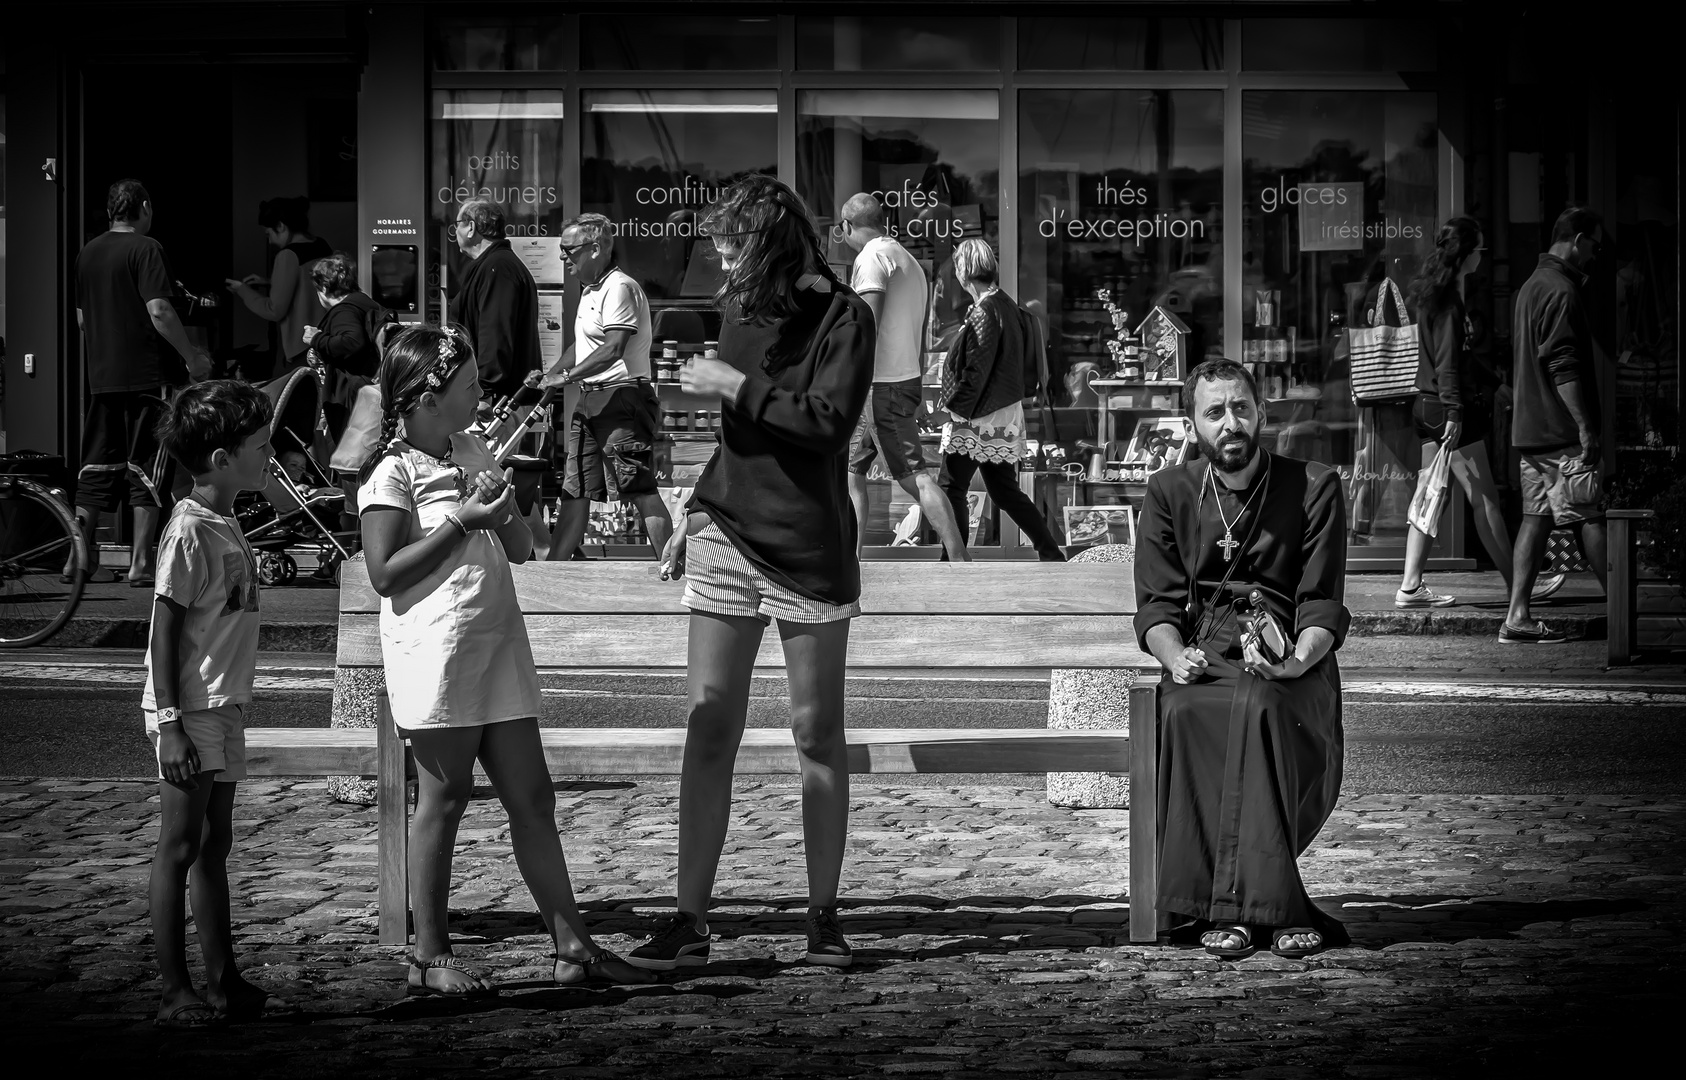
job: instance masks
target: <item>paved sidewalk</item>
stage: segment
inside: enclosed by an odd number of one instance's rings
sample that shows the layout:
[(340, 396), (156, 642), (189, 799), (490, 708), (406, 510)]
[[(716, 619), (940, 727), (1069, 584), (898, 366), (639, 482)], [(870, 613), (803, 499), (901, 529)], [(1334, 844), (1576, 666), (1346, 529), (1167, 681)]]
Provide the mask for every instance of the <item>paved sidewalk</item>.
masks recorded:
[[(0, 781), (0, 967), (8, 1026), (64, 1074), (238, 1071), (247, 1076), (518, 1076), (560, 1069), (569, 1077), (765, 1076), (1358, 1077), (1637, 1075), (1679, 1010), (1686, 913), (1686, 804), (1629, 798), (1376, 796), (1346, 799), (1302, 863), (1314, 896), (1350, 923), (1356, 946), (1301, 962), (1264, 955), (1224, 964), (1195, 950), (1127, 944), (1125, 813), (1051, 808), (1039, 792), (1004, 785), (940, 789), (857, 784), (843, 918), (859, 956), (849, 973), (800, 966), (804, 884), (796, 791), (741, 781), (718, 889), (714, 964), (640, 990), (561, 990), (544, 985), (548, 947), (516, 874), (496, 801), (477, 798), (462, 826), (453, 901), (463, 954), (496, 969), (506, 988), (500, 999), (477, 1004), (402, 999), (400, 950), (374, 945), (374, 813), (329, 802), (317, 781), (243, 784), (233, 865), (237, 933), (249, 977), (288, 1001), (267, 1022), (213, 1033), (159, 1033), (147, 1023), (156, 1005), (144, 889), (156, 808), (152, 784)], [(603, 943), (621, 949), (671, 899), (677, 783), (558, 784), (558, 817), (582, 900)]]

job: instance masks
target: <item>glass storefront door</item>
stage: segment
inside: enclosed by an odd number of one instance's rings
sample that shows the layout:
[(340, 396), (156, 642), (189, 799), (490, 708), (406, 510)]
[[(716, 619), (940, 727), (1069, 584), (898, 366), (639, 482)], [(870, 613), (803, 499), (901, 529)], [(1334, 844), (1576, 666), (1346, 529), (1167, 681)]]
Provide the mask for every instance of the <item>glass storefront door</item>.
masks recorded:
[(1421, 453), (1408, 402), (1356, 407), (1352, 401), (1347, 329), (1393, 319), (1390, 305), (1373, 316), (1388, 280), (1405, 292), (1421, 258), (1433, 241), (1438, 190), (1438, 135), (1434, 94), (1408, 92), (1249, 91), (1243, 95), (1244, 207), (1243, 362), (1254, 364), (1269, 402), (1266, 442), (1281, 453), (1334, 464), (1348, 481), (1349, 541), (1356, 547), (1401, 547)]

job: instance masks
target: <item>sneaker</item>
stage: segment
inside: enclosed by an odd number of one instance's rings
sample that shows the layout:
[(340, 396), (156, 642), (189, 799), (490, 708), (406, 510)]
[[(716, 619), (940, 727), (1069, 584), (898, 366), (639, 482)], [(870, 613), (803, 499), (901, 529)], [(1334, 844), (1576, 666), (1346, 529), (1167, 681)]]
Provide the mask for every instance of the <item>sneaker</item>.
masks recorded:
[(852, 951), (841, 930), (836, 906), (824, 908), (809, 908), (808, 948), (806, 959), (807, 963), (835, 967), (849, 967), (852, 962)]
[(1562, 588), (1566, 581), (1567, 573), (1556, 573), (1551, 575), (1537, 579), (1533, 590), (1530, 595), (1531, 602), (1537, 602), (1552, 596)]
[(1529, 629), (1516, 627), (1506, 621), (1501, 627), (1498, 640), (1502, 643), (1537, 644), (1563, 644), (1568, 640), (1567, 635), (1559, 631), (1553, 631), (1543, 622), (1539, 623), (1537, 629)]
[(626, 961), (633, 966), (649, 970), (668, 971), (681, 966), (702, 966), (708, 962), (711, 935), (697, 932), (695, 917), (685, 912), (677, 912), (663, 921), (647, 941), (626, 955)]
[(1456, 603), (1456, 597), (1435, 593), (1424, 584), (1420, 584), (1414, 591), (1396, 590), (1395, 599), (1395, 606), (1402, 609), (1415, 608), (1444, 607)]

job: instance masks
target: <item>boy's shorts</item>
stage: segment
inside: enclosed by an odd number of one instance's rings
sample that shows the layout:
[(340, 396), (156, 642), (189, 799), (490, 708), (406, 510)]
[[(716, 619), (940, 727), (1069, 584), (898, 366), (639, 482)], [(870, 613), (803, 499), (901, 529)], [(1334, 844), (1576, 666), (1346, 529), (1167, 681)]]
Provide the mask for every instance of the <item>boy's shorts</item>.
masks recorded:
[[(184, 712), (182, 723), (185, 731), (198, 753), (201, 773), (218, 773), (213, 782), (238, 782), (247, 778), (246, 745), (244, 735), (244, 706), (236, 704), (207, 710)], [(156, 754), (159, 743), (159, 728), (155, 712), (148, 710), (146, 714), (147, 733)]]
[(1600, 520), (1604, 517), (1600, 477), (1598, 467), (1582, 468), (1582, 448), (1577, 446), (1539, 453), (1521, 452), (1520, 459), (1522, 510), (1525, 515), (1550, 516), (1558, 526)]
[(683, 604), (693, 610), (732, 616), (759, 618), (765, 624), (773, 619), (806, 624), (820, 624), (848, 619), (861, 614), (858, 602), (840, 605), (804, 597), (768, 579), (736, 547), (711, 519), (697, 531), (689, 534), (686, 539)]
[(875, 460), (882, 456), (884, 466), (893, 480), (901, 480), (915, 473), (927, 470), (917, 419), (923, 403), (921, 381), (918, 377), (900, 382), (874, 383), (851, 440), (849, 466), (856, 475), (867, 475)]

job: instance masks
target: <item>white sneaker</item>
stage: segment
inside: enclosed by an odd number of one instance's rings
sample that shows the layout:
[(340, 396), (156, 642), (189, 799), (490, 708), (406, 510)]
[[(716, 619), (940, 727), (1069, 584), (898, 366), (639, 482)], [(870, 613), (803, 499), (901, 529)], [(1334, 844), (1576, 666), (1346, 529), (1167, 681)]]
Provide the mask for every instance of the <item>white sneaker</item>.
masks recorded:
[(1456, 603), (1456, 597), (1435, 593), (1424, 584), (1420, 584), (1416, 590), (1412, 591), (1397, 590), (1395, 596), (1395, 606), (1402, 609), (1415, 608), (1444, 607)]
[(1547, 598), (1559, 591), (1566, 582), (1567, 573), (1556, 573), (1545, 577), (1538, 578), (1530, 596), (1531, 602), (1536, 602)]

